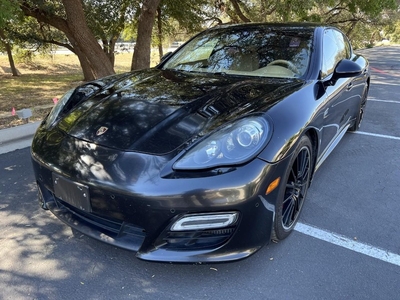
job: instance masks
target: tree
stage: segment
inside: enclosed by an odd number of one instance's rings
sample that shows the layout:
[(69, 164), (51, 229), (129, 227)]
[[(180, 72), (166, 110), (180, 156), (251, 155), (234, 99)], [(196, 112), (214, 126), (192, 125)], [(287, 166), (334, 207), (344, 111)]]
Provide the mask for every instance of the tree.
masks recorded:
[(132, 59), (131, 70), (141, 69), (148, 68), (150, 65), (151, 45), (152, 31), (155, 19), (157, 8), (161, 0), (143, 0), (140, 12), (138, 23), (137, 38), (136, 43), (134, 49), (134, 54)]
[(328, 8), (322, 1), (316, 5), (312, 11), (303, 19), (335, 25), (344, 31), (352, 40), (353, 46), (358, 47), (363, 47), (372, 45), (375, 38), (379, 38), (378, 32), (389, 23), (392, 23), (391, 19), (386, 17), (386, 10), (395, 10), (397, 6), (396, 0), (367, 1), (361, 0), (353, 0), (340, 2), (331, 0)]
[(224, 2), (220, 0), (218, 2), (220, 6), (229, 17), (229, 22), (237, 23), (246, 22), (253, 22), (276, 21), (280, 22), (295, 21), (309, 21), (334, 25), (340, 28), (348, 35), (353, 38), (353, 43), (359, 45), (370, 42), (370, 37), (366, 37), (366, 33), (370, 33), (370, 36), (375, 36), (378, 27), (383, 28), (390, 20), (384, 18), (386, 10), (395, 10), (397, 7), (397, 0), (391, 0), (368, 1), (362, 0), (287, 0), (283, 1), (275, 0), (227, 0)]
[(20, 1), (20, 7), (25, 15), (33, 17), (40, 22), (51, 25), (64, 33), (68, 39), (72, 47), (73, 51), (78, 57), (84, 74), (85, 80), (91, 80), (109, 75), (115, 73), (111, 62), (103, 51), (87, 24), (81, 0), (64, 0), (57, 6), (44, 5), (42, 1), (35, 1), (35, 3), (28, 1)]
[(2, 29), (4, 28), (0, 28), (0, 41), (4, 48), (7, 54), (10, 66), (11, 71), (13, 76), (19, 76), (19, 73), (15, 65), (12, 53), (12, 48), (11, 44), (7, 41), (7, 38), (4, 30)]
[(379, 38), (383, 38), (390, 39), (391, 42), (400, 43), (400, 14), (396, 12), (397, 13), (392, 13), (387, 15), (388, 19), (390, 19), (392, 22), (388, 24), (385, 27), (383, 31), (384, 32), (384, 36)]
[(15, 18), (17, 10), (17, 6), (12, 2), (7, 1), (3, 0), (0, 0), (0, 45), (2, 45), (5, 50), (7, 54), (10, 66), (11, 71), (13, 76), (18, 76), (19, 74), (17, 69), (16, 69), (12, 53), (12, 45), (8, 38), (7, 39), (6, 29), (9, 25), (10, 21)]
[[(158, 49), (160, 60), (163, 55), (163, 46), (164, 42), (172, 37), (175, 41), (179, 36), (181, 39), (200, 31), (212, 21), (218, 20), (220, 24), (221, 22), (217, 17), (217, 11), (212, 1), (206, 0), (199, 0), (195, 1), (189, 0), (161, 0), (156, 10), (155, 23), (152, 30), (155, 32), (152, 36), (152, 42), (149, 46), (150, 50), (151, 45), (159, 47)], [(127, 37), (138, 39), (140, 34), (138, 32), (138, 23), (134, 19), (127, 28), (124, 34)], [(148, 57), (147, 62), (142, 65), (141, 68), (146, 68), (150, 66), (150, 54), (148, 51)], [(140, 57), (141, 53), (135, 51), (133, 60), (143, 60)], [(137, 48), (142, 48), (137, 45)]]
[(160, 60), (163, 54), (162, 51), (162, 46), (163, 42), (166, 37), (172, 37), (175, 41), (178, 36), (184, 36), (191, 35), (202, 30), (210, 21), (217, 19), (217, 12), (212, 5), (210, 6), (210, 0), (199, 0), (195, 1), (187, 0), (171, 0), (165, 1), (165, 0), (160, 3), (157, 12), (157, 43), (159, 50)]
[(19, 46), (20, 48), (27, 49), (32, 52), (37, 52), (45, 53), (53, 49), (55, 45), (69, 48), (72, 52), (73, 49), (67, 40), (66, 36), (62, 32), (51, 26), (47, 24), (43, 23), (39, 23), (35, 18), (23, 16), (21, 22), (11, 24), (8, 28), (9, 39), (13, 40), (14, 44)]
[(103, 50), (111, 62), (114, 67), (115, 59), (115, 46), (118, 39), (124, 30), (127, 18), (132, 18), (138, 8), (138, 1), (126, 0), (116, 0), (112, 1), (106, 0), (86, 0), (84, 3), (84, 9), (87, 21), (90, 28), (97, 39), (102, 41)]

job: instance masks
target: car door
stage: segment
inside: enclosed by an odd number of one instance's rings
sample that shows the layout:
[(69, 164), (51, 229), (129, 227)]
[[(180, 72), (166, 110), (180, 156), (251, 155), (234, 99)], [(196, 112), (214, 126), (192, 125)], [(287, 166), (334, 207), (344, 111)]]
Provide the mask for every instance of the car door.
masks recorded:
[[(323, 124), (321, 144), (321, 149), (324, 153), (333, 141), (342, 131), (347, 124), (353, 113), (354, 102), (356, 93), (354, 89), (353, 78), (341, 78), (336, 81), (326, 86), (323, 109)], [(351, 59), (351, 50), (344, 39), (343, 34), (335, 29), (329, 28), (325, 30), (323, 38), (323, 59), (321, 73), (321, 81), (328, 80), (332, 75), (337, 64), (343, 59)]]

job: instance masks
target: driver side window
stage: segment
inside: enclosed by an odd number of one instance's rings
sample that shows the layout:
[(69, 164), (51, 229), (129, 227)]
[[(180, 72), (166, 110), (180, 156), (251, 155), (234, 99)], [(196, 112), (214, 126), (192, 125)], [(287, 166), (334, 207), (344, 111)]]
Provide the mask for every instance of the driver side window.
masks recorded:
[(345, 58), (349, 58), (349, 51), (346, 46), (343, 36), (339, 31), (332, 29), (327, 29), (324, 34), (323, 43), (323, 63), (321, 73), (321, 79), (322, 79), (330, 75), (334, 70), (338, 62)]

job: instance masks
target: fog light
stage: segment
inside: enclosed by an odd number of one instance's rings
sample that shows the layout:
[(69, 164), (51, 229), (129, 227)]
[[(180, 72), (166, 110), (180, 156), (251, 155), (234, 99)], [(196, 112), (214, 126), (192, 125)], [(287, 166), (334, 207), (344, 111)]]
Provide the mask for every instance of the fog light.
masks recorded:
[(227, 213), (223, 213), (213, 214), (215, 213), (192, 215), (188, 215), (184, 216), (173, 224), (170, 231), (202, 230), (205, 229), (211, 229), (227, 227), (233, 224), (237, 221), (238, 217), (238, 212), (231, 212)]

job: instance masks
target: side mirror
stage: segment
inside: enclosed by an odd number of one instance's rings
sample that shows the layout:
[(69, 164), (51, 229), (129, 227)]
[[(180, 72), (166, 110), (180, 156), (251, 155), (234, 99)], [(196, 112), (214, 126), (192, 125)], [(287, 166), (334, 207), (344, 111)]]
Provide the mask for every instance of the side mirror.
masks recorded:
[(353, 61), (346, 59), (342, 59), (337, 65), (334, 71), (333, 77), (340, 78), (345, 78), (354, 77), (359, 75), (362, 73), (362, 69), (358, 64)]
[(325, 85), (334, 85), (338, 79), (342, 78), (346, 78), (355, 77), (361, 74), (362, 73), (362, 69), (358, 64), (353, 61), (346, 59), (342, 59), (336, 66), (333, 73), (332, 77), (326, 82), (325, 81)]

